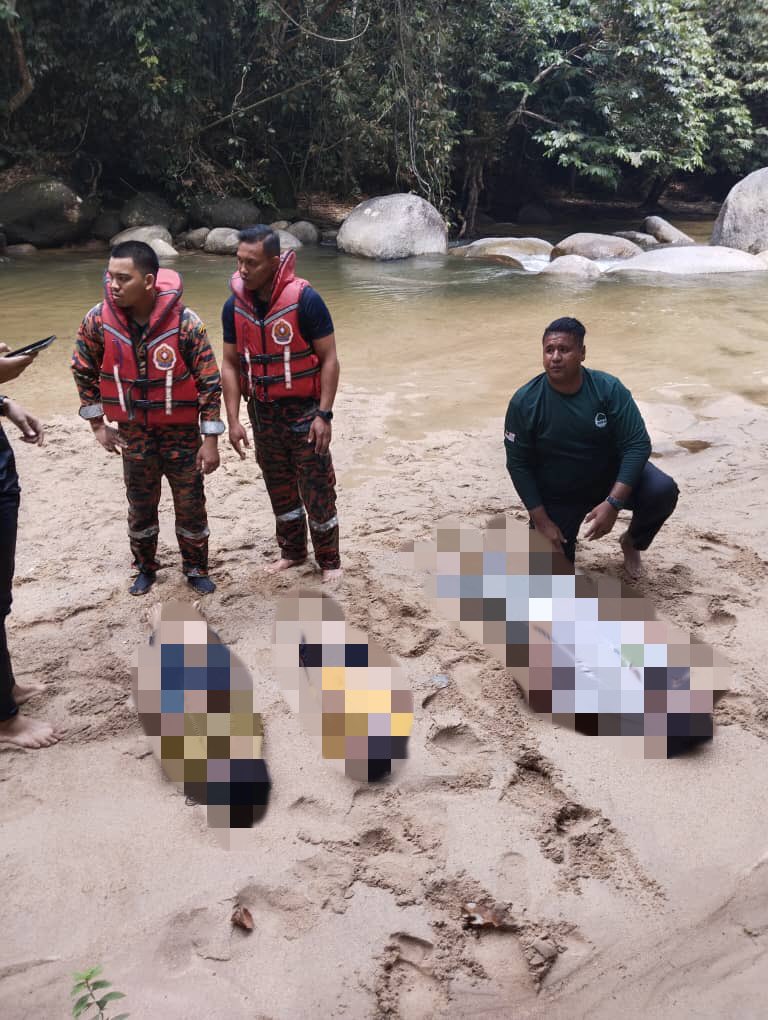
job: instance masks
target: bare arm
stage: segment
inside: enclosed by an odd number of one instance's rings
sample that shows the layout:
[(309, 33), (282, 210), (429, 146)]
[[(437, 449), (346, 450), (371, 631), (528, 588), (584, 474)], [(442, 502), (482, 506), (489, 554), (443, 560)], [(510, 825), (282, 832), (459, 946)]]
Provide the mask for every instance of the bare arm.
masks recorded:
[[(340, 372), (340, 367), (336, 350), (335, 333), (313, 341), (313, 349), (320, 363), (320, 390), (319, 409), (331, 412), (337, 391)], [(317, 416), (310, 427), (307, 442), (315, 444), (315, 452), (319, 454), (328, 453), (332, 435), (332, 424)]]

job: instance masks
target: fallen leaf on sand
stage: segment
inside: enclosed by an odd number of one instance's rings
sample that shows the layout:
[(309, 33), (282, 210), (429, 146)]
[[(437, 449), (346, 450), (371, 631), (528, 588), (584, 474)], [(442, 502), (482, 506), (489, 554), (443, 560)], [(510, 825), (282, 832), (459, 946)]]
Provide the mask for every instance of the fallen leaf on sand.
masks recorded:
[(231, 919), (231, 923), (247, 931), (251, 931), (255, 928), (253, 918), (247, 907), (238, 904), (234, 908)]
[(463, 924), (465, 928), (492, 928), (503, 929), (511, 927), (504, 911), (498, 907), (484, 907), (473, 902), (469, 902), (462, 905)]

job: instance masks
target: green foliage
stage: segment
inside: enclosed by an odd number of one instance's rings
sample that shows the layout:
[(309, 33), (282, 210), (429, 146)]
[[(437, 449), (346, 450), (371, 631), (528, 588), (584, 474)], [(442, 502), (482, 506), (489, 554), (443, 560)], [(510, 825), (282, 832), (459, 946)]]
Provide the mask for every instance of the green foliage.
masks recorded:
[(74, 973), (75, 982), (71, 991), (71, 996), (75, 999), (72, 1009), (72, 1018), (83, 1018), (83, 1020), (127, 1020), (130, 1014), (124, 1013), (108, 1017), (104, 1010), (110, 1003), (126, 997), (123, 993), (116, 991), (104, 991), (111, 987), (111, 983), (98, 977), (101, 972), (102, 968), (97, 966), (82, 973)]

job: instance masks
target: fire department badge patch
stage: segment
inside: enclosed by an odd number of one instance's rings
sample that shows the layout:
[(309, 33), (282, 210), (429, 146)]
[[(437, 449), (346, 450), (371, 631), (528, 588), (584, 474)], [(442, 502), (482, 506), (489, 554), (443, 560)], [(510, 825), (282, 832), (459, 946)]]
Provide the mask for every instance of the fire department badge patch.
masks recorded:
[(279, 319), (273, 324), (272, 331), (272, 337), (275, 343), (282, 345), (290, 344), (293, 338), (293, 330), (289, 322), (284, 319)]
[(176, 355), (173, 349), (170, 345), (164, 343), (157, 346), (153, 353), (153, 363), (156, 369), (160, 371), (168, 371), (174, 369), (176, 362)]

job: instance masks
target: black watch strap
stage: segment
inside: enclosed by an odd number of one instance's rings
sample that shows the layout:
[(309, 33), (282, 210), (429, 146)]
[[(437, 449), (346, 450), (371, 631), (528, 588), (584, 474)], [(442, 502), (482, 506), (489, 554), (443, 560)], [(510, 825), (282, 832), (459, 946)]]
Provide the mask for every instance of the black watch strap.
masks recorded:
[(623, 501), (611, 495), (609, 495), (605, 500), (608, 504), (612, 506), (615, 510), (620, 511), (624, 509), (625, 505)]
[(321, 417), (325, 421), (330, 423), (333, 419), (333, 410), (326, 411), (318, 409), (315, 411), (315, 415)]
[(2, 395), (0, 398), (0, 416), (7, 416), (7, 404), (9, 397)]

